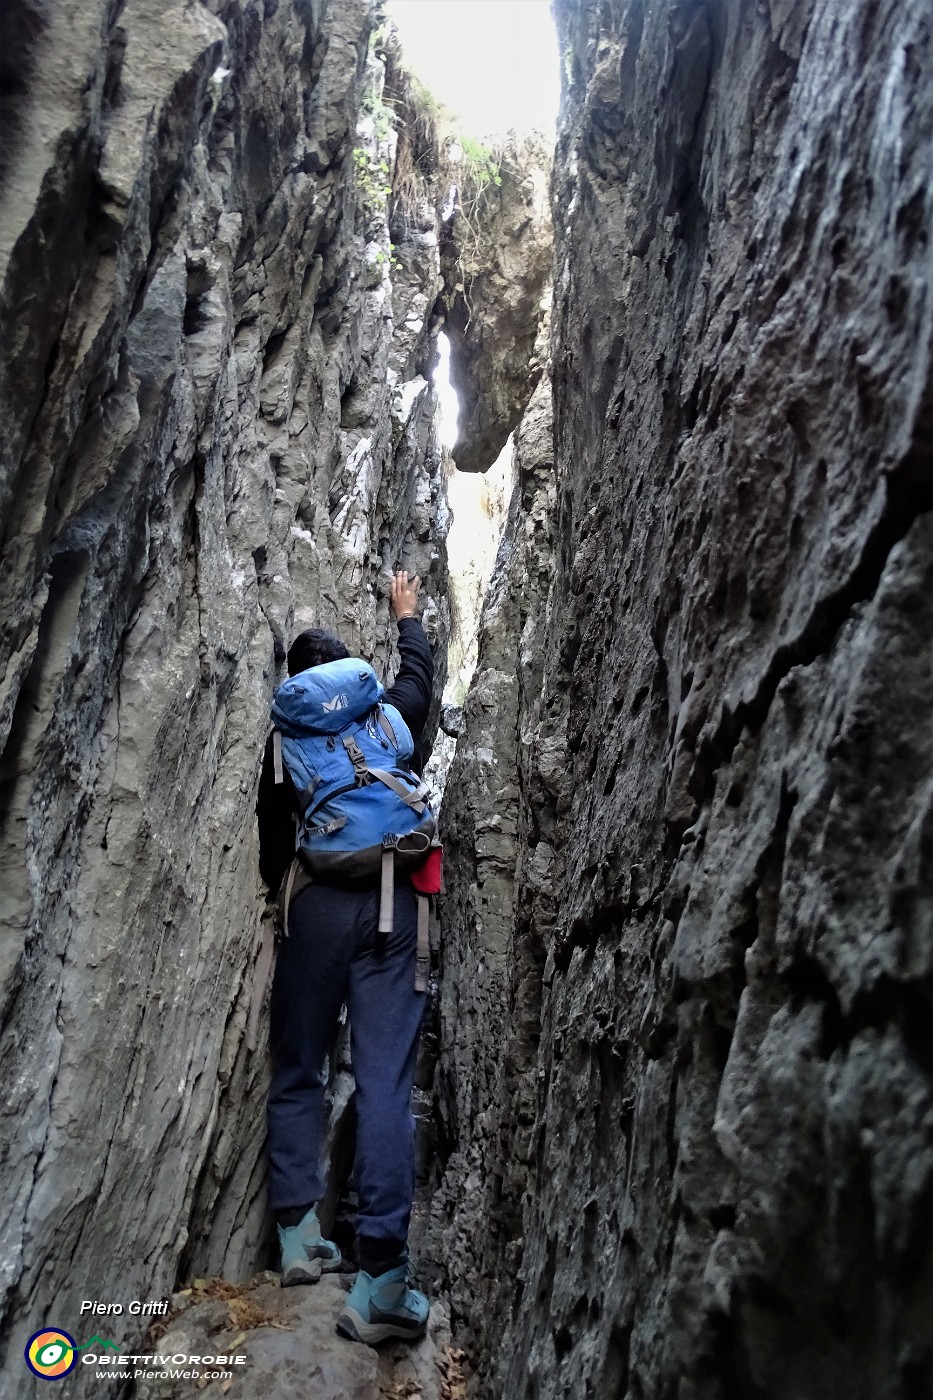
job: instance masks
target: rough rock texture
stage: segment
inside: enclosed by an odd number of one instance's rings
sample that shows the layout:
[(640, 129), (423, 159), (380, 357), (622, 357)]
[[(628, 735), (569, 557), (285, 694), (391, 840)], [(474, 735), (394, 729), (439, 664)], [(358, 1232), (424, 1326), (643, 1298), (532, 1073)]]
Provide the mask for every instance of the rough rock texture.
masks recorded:
[(554, 512), (533, 472), (548, 450), (522, 451), (522, 480), (486, 612), (476, 677), (445, 802), (451, 888), (445, 929), (440, 1107), (449, 1159), (428, 1232), (450, 1285), (454, 1324), (470, 1328), (483, 1370), (482, 1396), (898, 1400), (929, 1395), (933, 1365), (933, 1059), (930, 1054), (933, 633), (933, 300), (933, 26), (925, 0), (842, 6), (831, 0), (558, 4), (566, 83), (555, 177)]
[(443, 481), (434, 430), (432, 311), (439, 284), (438, 234), (420, 243), (417, 263), (390, 249), (383, 167), (392, 170), (394, 133), (373, 119), (382, 68), (367, 60), (371, 5), (241, 0), (171, 6), (156, 0), (39, 6), (16, 0), (5, 8), (4, 119), (18, 135), (4, 150), (0, 263), (3, 317), (0, 623), (0, 995), (2, 999), (0, 1257), (2, 1394), (28, 1394), (22, 1343), (43, 1319), (76, 1328), (80, 1299), (157, 1298), (193, 1271), (241, 1277), (263, 1262), (263, 1056), (244, 1053), (243, 1033), (262, 906), (252, 809), (270, 696), (288, 637), (315, 618), (335, 626), (380, 665), (391, 663), (386, 581), (393, 565), (419, 571), (427, 582), (426, 624), (438, 643), (438, 702), (443, 683), (446, 630)]
[(520, 419), (543, 369), (543, 359), (534, 352), (546, 311), (546, 291), (552, 272), (552, 233), (548, 203), (551, 152), (537, 136), (520, 139), (512, 135), (497, 156), (498, 185), (491, 180), (477, 187), (475, 179), (454, 166), (450, 176), (460, 184), (455, 211), (446, 228), (443, 257), (446, 297), (446, 329), (451, 346), (450, 379), (460, 401), (459, 432), (452, 454), (460, 471), (484, 471), (492, 466)]

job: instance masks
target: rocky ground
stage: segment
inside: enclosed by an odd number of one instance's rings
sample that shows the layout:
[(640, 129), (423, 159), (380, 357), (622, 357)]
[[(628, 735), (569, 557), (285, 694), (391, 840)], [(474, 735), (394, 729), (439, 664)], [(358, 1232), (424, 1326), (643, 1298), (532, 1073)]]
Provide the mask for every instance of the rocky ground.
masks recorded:
[(133, 1392), (137, 1400), (181, 1400), (188, 1396), (276, 1400), (465, 1400), (467, 1367), (463, 1354), (452, 1345), (447, 1314), (441, 1303), (433, 1304), (426, 1336), (418, 1344), (388, 1344), (377, 1351), (342, 1338), (333, 1327), (352, 1279), (345, 1275), (326, 1275), (312, 1287), (282, 1289), (275, 1274), (262, 1274), (238, 1286), (196, 1279), (191, 1287), (173, 1297), (171, 1316), (150, 1331), (142, 1346), (162, 1354), (243, 1355), (248, 1358), (242, 1372), (232, 1368), (232, 1379), (139, 1380)]

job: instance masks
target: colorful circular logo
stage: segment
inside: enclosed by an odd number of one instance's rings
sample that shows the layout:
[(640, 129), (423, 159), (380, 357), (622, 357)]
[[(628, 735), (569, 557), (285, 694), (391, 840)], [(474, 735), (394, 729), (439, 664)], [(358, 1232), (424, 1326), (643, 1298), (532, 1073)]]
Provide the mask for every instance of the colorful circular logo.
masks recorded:
[(47, 1379), (61, 1379), (71, 1371), (77, 1362), (77, 1346), (73, 1337), (58, 1328), (46, 1328), (34, 1334), (29, 1340), (24, 1353), (27, 1364), (34, 1375)]

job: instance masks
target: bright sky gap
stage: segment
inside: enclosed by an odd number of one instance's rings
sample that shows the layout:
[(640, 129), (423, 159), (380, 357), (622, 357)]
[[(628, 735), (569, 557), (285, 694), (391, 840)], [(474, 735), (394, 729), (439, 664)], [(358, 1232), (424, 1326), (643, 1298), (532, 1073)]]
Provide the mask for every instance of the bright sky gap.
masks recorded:
[(437, 99), (463, 120), (465, 133), (478, 138), (502, 135), (513, 129), (522, 134), (535, 129), (549, 136), (554, 132), (559, 94), (559, 59), (556, 32), (548, 0), (388, 0), (387, 14), (397, 27), (406, 59), (413, 71)]

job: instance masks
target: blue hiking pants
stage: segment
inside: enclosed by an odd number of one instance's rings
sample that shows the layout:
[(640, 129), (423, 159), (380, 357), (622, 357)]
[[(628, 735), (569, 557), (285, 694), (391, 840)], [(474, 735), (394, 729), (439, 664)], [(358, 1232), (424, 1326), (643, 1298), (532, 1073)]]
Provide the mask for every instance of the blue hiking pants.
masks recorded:
[(409, 885), (400, 883), (395, 890), (393, 933), (384, 937), (384, 952), (376, 954), (379, 892), (314, 884), (301, 891), (291, 905), (288, 934), (279, 949), (272, 990), (270, 1038), (274, 1064), (267, 1113), (271, 1208), (275, 1211), (319, 1201), (325, 1192), (321, 1161), (326, 1056), (333, 1047), (341, 1006), (347, 1002), (351, 1032), (351, 1061), (356, 1085), (357, 1139), (354, 1180), (358, 1201), (357, 1230), (360, 1241), (393, 1241), (405, 1246), (414, 1190), (413, 1121), (410, 1102), (425, 994), (414, 990), (417, 928), (415, 895)]

